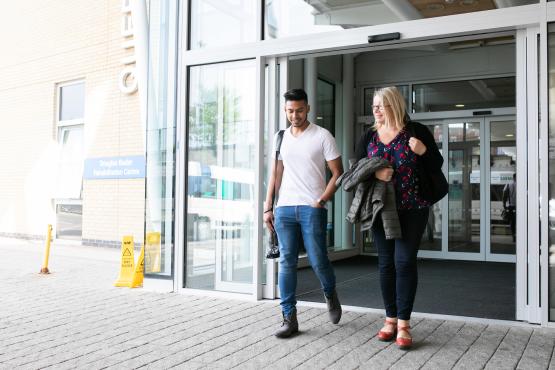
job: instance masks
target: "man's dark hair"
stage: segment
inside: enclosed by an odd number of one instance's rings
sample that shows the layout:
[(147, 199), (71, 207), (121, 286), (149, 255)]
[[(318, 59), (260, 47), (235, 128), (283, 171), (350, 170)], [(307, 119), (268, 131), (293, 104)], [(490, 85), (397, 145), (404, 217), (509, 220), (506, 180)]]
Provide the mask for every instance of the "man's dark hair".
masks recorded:
[(286, 102), (289, 101), (304, 101), (307, 105), (308, 103), (308, 98), (306, 92), (302, 89), (291, 89), (284, 93), (284, 97)]

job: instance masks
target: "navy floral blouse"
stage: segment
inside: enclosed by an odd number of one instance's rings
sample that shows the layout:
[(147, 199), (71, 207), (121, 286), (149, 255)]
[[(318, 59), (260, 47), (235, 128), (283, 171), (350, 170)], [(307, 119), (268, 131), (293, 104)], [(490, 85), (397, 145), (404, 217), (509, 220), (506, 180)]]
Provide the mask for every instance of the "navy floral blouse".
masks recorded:
[(419, 183), (417, 173), (416, 175), (417, 167), (418, 155), (411, 150), (408, 143), (410, 137), (404, 128), (389, 144), (385, 145), (380, 140), (377, 131), (372, 135), (367, 148), (368, 157), (380, 157), (385, 159), (391, 163), (394, 173), (392, 180), (396, 191), (397, 210), (419, 209), (429, 207), (431, 203), (419, 197)]

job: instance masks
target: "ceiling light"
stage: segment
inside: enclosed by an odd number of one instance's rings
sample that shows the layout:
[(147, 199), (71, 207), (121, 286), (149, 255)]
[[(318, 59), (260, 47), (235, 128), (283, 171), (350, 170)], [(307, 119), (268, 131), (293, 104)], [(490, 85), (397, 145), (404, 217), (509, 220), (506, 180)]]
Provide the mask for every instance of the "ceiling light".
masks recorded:
[(466, 106), (463, 104), (456, 104), (455, 107), (459, 108), (463, 108)]
[(504, 136), (509, 137), (514, 137), (514, 134), (507, 134)]
[(318, 116), (316, 119), (319, 120), (323, 120), (323, 117)]

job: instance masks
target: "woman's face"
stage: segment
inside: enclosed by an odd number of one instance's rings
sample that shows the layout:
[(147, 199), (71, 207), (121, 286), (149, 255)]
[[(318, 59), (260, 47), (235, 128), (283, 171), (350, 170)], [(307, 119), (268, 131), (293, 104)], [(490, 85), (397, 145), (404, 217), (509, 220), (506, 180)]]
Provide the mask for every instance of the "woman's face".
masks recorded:
[(386, 108), (385, 108), (381, 99), (379, 96), (375, 96), (373, 100), (372, 112), (375, 119), (376, 123), (380, 124), (384, 124), (385, 122)]

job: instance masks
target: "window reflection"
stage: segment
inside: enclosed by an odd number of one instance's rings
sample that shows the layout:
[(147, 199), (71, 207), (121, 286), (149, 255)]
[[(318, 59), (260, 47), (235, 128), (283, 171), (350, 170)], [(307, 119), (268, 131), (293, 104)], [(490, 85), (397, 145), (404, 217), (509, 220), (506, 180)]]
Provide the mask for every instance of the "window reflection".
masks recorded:
[(490, 243), (491, 253), (502, 254), (516, 254), (516, 190), (514, 187), (516, 183), (516, 163), (516, 126), (515, 121), (500, 121), (498, 122), (491, 122), (490, 129), (490, 146), (491, 150), (490, 159), (490, 215), (491, 219), (490, 226)]
[(479, 145), (480, 135), (480, 124), (472, 122), (450, 123), (448, 131), (449, 138), (448, 165), (449, 197), (448, 218), (449, 243), (448, 252), (467, 252), (476, 253), (480, 252), (480, 149)]
[(187, 210), (187, 275), (186, 286), (194, 288), (247, 292), (252, 281), (252, 249), (255, 243), (254, 230), (254, 179), (255, 135), (254, 116), (255, 68), (251, 61), (192, 67), (190, 71), (191, 78), (188, 129), (189, 128)]
[(230, 45), (247, 42), (255, 41), (257, 36), (256, 28), (257, 24), (257, 19), (256, 15), (257, 7), (257, 0), (191, 0), (191, 17), (190, 28), (191, 39), (190, 48), (194, 49), (225, 45)]
[(475, 109), (503, 107), (514, 107), (516, 100), (515, 77), (500, 78), (473, 80), (419, 84), (413, 85), (413, 112), (419, 113), (424, 112), (451, 111), (465, 109)]
[(172, 75), (170, 52), (175, 46), (172, 42), (172, 35), (175, 31), (176, 15), (172, 10), (176, 6), (175, 2), (167, 0), (150, 0), (149, 5), (149, 66), (152, 72), (149, 76), (148, 91), (148, 101), (146, 149), (147, 154), (146, 173), (145, 226), (145, 273), (152, 276), (165, 277), (172, 277), (172, 272), (174, 239), (173, 226), (174, 220), (175, 138), (175, 120), (170, 112), (175, 103), (175, 79)]

